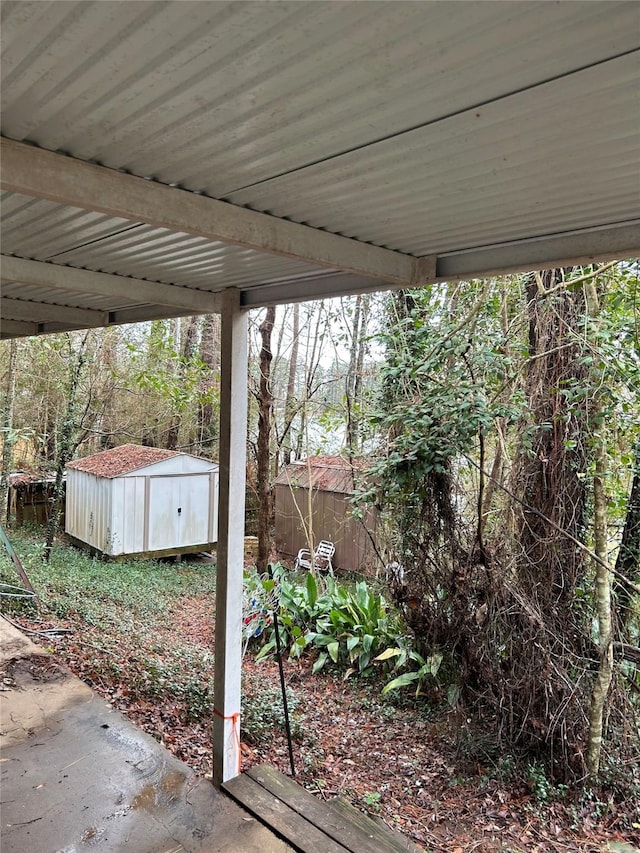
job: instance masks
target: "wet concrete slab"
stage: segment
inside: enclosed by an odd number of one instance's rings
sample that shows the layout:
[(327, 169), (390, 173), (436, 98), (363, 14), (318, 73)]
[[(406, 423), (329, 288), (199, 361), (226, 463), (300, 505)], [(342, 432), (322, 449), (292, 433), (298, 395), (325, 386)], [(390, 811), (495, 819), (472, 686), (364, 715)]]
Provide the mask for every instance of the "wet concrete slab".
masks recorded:
[(1, 824), (0, 847), (3, 853), (81, 853), (85, 851), (127, 851), (133, 853), (285, 853), (292, 849), (219, 791), (129, 721), (0, 616), (0, 716)]

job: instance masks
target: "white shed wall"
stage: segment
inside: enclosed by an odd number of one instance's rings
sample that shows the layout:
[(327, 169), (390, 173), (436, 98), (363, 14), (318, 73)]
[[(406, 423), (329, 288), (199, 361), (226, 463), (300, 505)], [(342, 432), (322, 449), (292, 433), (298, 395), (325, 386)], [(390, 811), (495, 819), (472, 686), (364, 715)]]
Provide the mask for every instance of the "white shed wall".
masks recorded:
[(111, 481), (97, 478), (85, 472), (69, 469), (67, 473), (67, 485), (65, 530), (69, 534), (106, 553), (110, 553), (110, 540), (112, 533), (112, 521), (111, 517), (112, 499)]
[(209, 471), (216, 470), (218, 466), (214, 463), (196, 457), (185, 455), (177, 455), (146, 466), (142, 469), (138, 469), (124, 474), (121, 477), (128, 478), (143, 476), (170, 475), (174, 475), (209, 472)]
[(145, 550), (144, 536), (145, 522), (145, 499), (146, 477), (138, 475), (134, 477), (122, 477), (111, 480), (112, 502), (112, 526), (110, 546), (106, 552), (111, 556), (141, 552)]
[(218, 465), (192, 457), (178, 456), (112, 479), (102, 478), (72, 468), (68, 470), (66, 532), (109, 556), (117, 556), (192, 547), (217, 542), (218, 484)]

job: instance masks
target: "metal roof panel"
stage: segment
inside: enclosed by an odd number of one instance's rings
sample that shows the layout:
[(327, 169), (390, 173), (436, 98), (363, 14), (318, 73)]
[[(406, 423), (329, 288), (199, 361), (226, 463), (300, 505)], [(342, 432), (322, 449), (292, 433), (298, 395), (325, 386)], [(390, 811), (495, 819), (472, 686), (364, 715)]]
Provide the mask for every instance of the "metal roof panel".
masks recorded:
[[(127, 173), (271, 214), (272, 222), (261, 222), (272, 244), (237, 238), (234, 230), (181, 233), (171, 218), (155, 220), (151, 212), (91, 203), (100, 187), (115, 177), (102, 174), (86, 198), (50, 193), (61, 204), (8, 193), (3, 196), (4, 252), (21, 257), (210, 292), (239, 286), (244, 305), (354, 291), (384, 285), (378, 246), (394, 250), (408, 274), (385, 279), (398, 284), (537, 265), (572, 258), (611, 257), (640, 245), (634, 225), (640, 205), (640, 142), (638, 116), (640, 20), (636, 2), (419, 2), (219, 2), (43, 0), (7, 0), (1, 5), (3, 135)], [(107, 306), (121, 317), (154, 317), (186, 308), (174, 300), (128, 309), (115, 297), (102, 303), (91, 294), (58, 297), (44, 288), (40, 298), (78, 310)], [(371, 263), (362, 267), (307, 248), (328, 236), (323, 231), (352, 238), (346, 253), (367, 251)], [(32, 181), (5, 185), (37, 195), (44, 176), (35, 168)], [(281, 221), (277, 249), (271, 229), (280, 218), (308, 225), (292, 234)], [(428, 258), (430, 271), (400, 253)], [(328, 270), (321, 263), (355, 271)]]

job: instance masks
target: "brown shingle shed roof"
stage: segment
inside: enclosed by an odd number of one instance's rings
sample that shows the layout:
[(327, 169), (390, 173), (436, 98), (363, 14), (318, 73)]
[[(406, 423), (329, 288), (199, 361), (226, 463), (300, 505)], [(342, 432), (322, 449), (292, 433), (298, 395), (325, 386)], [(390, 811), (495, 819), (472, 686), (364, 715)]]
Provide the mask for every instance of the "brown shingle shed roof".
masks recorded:
[(354, 489), (353, 471), (360, 472), (366, 467), (366, 461), (361, 459), (353, 459), (351, 465), (348, 460), (339, 456), (316, 456), (308, 459), (292, 463), (283, 469), (275, 481), (273, 485), (287, 485), (300, 488), (309, 488), (341, 494), (351, 494)]
[(182, 454), (176, 451), (127, 444), (70, 462), (66, 467), (106, 478), (113, 478), (124, 474)]

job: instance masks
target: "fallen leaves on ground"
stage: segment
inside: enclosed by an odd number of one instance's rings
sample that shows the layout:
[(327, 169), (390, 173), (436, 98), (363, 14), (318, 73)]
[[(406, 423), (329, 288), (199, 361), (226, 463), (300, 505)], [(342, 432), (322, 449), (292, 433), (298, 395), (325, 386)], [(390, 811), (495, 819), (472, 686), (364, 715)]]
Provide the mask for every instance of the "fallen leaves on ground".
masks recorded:
[[(402, 709), (380, 700), (376, 685), (313, 674), (305, 662), (285, 662), (287, 683), (295, 693), (302, 734), (293, 746), (297, 780), (323, 799), (339, 795), (404, 833), (432, 853), (597, 853), (619, 844), (628, 852), (640, 843), (640, 833), (628, 829), (631, 817), (614, 803), (582, 804), (573, 800), (539, 804), (525, 782), (502, 782), (494, 766), (476, 766), (471, 773), (461, 754), (461, 729), (467, 724), (453, 713), (427, 718), (409, 706)], [(210, 716), (190, 721), (178, 696), (151, 700), (140, 696), (136, 686), (143, 664), (139, 638), (110, 638), (97, 629), (69, 618), (62, 627), (76, 630), (50, 639), (51, 648), (76, 674), (198, 773), (211, 774)], [(155, 633), (153, 647), (157, 656), (173, 641), (213, 652), (213, 599), (203, 596), (177, 599), (163, 629)], [(289, 773), (289, 758), (284, 730), (272, 729), (268, 738), (242, 744), (243, 769), (265, 761)], [(244, 673), (262, 683), (278, 688), (277, 666), (272, 662), (256, 663), (251, 655), (245, 656)]]

